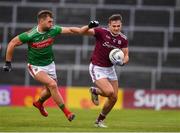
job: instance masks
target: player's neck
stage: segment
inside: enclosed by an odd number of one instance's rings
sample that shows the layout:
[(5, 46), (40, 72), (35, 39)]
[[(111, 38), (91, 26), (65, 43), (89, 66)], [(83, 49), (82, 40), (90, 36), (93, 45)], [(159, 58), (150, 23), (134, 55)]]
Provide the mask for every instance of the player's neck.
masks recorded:
[(45, 30), (44, 32), (40, 25), (38, 25), (37, 28), (37, 32), (41, 34), (45, 33)]

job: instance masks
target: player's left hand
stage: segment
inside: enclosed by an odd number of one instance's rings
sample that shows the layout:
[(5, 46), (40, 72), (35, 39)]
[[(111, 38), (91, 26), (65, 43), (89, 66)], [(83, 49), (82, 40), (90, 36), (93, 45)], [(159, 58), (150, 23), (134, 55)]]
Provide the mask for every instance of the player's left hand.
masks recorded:
[(93, 28), (99, 26), (99, 22), (97, 21), (90, 21), (89, 26), (88, 24), (88, 28)]
[(8, 72), (10, 72), (12, 70), (11, 63), (10, 61), (6, 61), (5, 65), (3, 67), (3, 71)]

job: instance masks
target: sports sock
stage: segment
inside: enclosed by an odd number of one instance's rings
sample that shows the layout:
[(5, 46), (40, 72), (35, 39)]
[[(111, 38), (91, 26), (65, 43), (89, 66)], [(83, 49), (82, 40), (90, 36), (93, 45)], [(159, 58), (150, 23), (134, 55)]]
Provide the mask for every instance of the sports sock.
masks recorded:
[(96, 88), (94, 86), (92, 89), (92, 93), (96, 95), (98, 95), (97, 92)]
[(59, 107), (64, 113), (66, 116), (71, 113), (65, 106), (64, 104), (60, 104)]
[(38, 101), (39, 103), (43, 104), (45, 100), (41, 98), (39, 98)]
[(107, 117), (104, 115), (104, 114), (100, 113), (99, 116), (96, 121), (99, 121), (97, 122), (102, 121)]

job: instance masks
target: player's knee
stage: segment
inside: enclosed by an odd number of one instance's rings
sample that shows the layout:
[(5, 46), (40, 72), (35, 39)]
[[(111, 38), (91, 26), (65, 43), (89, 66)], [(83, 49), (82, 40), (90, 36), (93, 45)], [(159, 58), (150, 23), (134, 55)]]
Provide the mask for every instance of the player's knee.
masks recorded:
[(56, 89), (57, 87), (57, 83), (55, 81), (51, 81), (48, 85), (48, 87), (52, 89)]
[(118, 96), (116, 95), (112, 95), (111, 100), (113, 103), (116, 103), (118, 98)]
[(115, 94), (110, 97), (108, 97), (108, 98), (111, 103), (111, 104), (115, 104), (117, 101), (117, 96)]
[(114, 91), (110, 89), (109, 90), (105, 92), (107, 97), (112, 97), (114, 93)]

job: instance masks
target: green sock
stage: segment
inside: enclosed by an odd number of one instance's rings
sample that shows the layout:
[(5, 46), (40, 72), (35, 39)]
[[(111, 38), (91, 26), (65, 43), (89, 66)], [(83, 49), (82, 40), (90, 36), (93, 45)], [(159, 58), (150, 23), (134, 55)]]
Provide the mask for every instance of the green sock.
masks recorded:
[(65, 104), (59, 104), (59, 108), (63, 111), (66, 116), (69, 116), (67, 115), (71, 113), (65, 106)]
[(39, 98), (38, 101), (39, 102), (42, 104), (43, 104), (45, 100), (41, 98)]
[(59, 108), (63, 110), (65, 107), (65, 105), (63, 104), (59, 104)]

